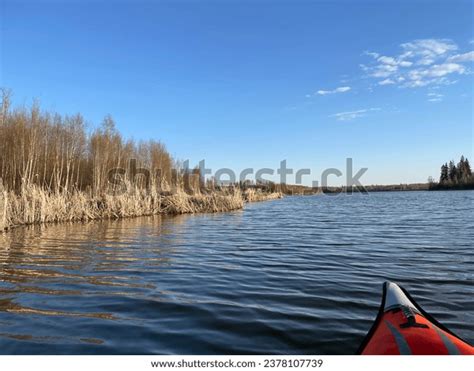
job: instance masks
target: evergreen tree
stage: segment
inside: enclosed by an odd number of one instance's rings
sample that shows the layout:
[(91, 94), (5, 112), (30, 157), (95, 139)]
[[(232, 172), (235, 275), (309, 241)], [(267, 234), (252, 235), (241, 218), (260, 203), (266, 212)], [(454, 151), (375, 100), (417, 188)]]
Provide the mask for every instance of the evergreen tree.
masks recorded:
[(468, 182), (471, 176), (471, 170), (470, 166), (469, 161), (462, 156), (457, 166), (458, 172), (457, 176), (459, 181), (462, 183), (464, 183)]
[(464, 163), (465, 169), (465, 171), (469, 179), (472, 175), (472, 171), (470, 165), (470, 164), (467, 158), (466, 158)]
[(461, 156), (457, 166), (452, 159), (449, 163), (444, 163), (441, 167), (439, 182), (437, 186), (430, 184), (430, 189), (474, 189), (474, 173), (473, 173), (468, 159), (463, 156)]
[(447, 182), (449, 178), (448, 171), (448, 167), (447, 163), (446, 163), (441, 166), (441, 171), (440, 178), (439, 182), (442, 184)]
[(449, 180), (452, 182), (456, 182), (457, 180), (457, 169), (455, 164), (454, 161), (451, 160), (449, 163), (449, 167), (448, 172)]
[(457, 167), (456, 180), (461, 183), (462, 183), (464, 179), (464, 171), (465, 173), (464, 165), (465, 159), (464, 161), (464, 156), (461, 156), (460, 160), (458, 163), (456, 169)]

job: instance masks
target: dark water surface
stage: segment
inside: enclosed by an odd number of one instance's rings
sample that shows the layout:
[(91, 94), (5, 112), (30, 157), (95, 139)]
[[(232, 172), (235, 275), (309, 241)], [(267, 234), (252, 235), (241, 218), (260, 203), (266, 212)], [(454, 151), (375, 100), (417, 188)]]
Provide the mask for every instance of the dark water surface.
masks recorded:
[(369, 195), (288, 197), (282, 200), (247, 205), (244, 211), (209, 215), (192, 215), (173, 218), (150, 217), (127, 220), (16, 229), (0, 236), (0, 352), (4, 354), (96, 354), (136, 353), (181, 354), (350, 354), (354, 352), (376, 316), (383, 280), (392, 280), (405, 286), (423, 307), (451, 329), (472, 343), (474, 339), (473, 247), (474, 243), (474, 191), (452, 192), (412, 192), (374, 193)]

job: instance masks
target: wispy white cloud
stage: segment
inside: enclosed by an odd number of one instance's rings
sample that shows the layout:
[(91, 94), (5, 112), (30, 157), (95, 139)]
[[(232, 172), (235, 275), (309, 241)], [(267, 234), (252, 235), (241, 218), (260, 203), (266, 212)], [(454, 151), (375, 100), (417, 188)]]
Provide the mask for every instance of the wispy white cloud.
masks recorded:
[(409, 87), (415, 87), (426, 86), (431, 84), (435, 84), (439, 85), (451, 82), (445, 76), (456, 73), (459, 74), (464, 74), (466, 70), (465, 66), (455, 63), (444, 63), (442, 64), (433, 65), (427, 68), (414, 69), (408, 72), (407, 76), (407, 80), (404, 86)]
[(343, 93), (347, 92), (351, 90), (351, 87), (347, 86), (342, 86), (344, 87), (339, 87), (332, 90), (319, 90), (315, 93), (318, 95), (326, 95), (339, 93)]
[(370, 56), (376, 59), (380, 56), (380, 54), (375, 52), (368, 51), (364, 51), (363, 54), (364, 55)]
[(403, 61), (403, 60), (399, 62), (399, 65), (402, 67), (409, 67), (413, 65), (413, 62), (407, 61)]
[(400, 56), (400, 58), (405, 59), (412, 58), (417, 60), (416, 63), (422, 65), (430, 65), (440, 57), (445, 55), (450, 52), (455, 51), (459, 48), (455, 43), (448, 39), (419, 39), (408, 43), (404, 43), (400, 45), (404, 52)]
[(429, 68), (429, 69), (421, 71), (421, 74), (428, 77), (442, 77), (449, 74), (453, 73), (457, 73), (462, 74), (465, 72), (466, 68), (463, 66), (459, 64), (455, 63), (444, 63), (442, 64), (434, 65)]
[(384, 80), (378, 82), (379, 85), (389, 85), (397, 83), (393, 80), (388, 78)]
[(434, 92), (430, 92), (426, 95), (428, 96), (428, 101), (431, 102), (439, 102), (443, 100), (444, 95)]
[(397, 62), (395, 58), (386, 56), (382, 56), (376, 59), (378, 60), (378, 61), (385, 65), (397, 65)]
[(465, 53), (461, 54), (457, 54), (449, 57), (448, 60), (450, 62), (460, 63), (467, 62), (474, 62), (474, 51), (472, 51)]
[(430, 85), (440, 85), (452, 83), (451, 77), (455, 75), (462, 75), (469, 72), (467, 67), (461, 64), (474, 61), (474, 52), (469, 52), (461, 54), (454, 54), (459, 48), (453, 41), (446, 39), (421, 39), (408, 42), (400, 45), (401, 50), (399, 54), (394, 56), (388, 56), (373, 52), (365, 52), (364, 55), (368, 55), (373, 59), (372, 63), (359, 65), (367, 76), (379, 80), (377, 85), (398, 85), (404, 87), (414, 88)]
[(352, 111), (342, 112), (331, 115), (328, 117), (335, 117), (337, 120), (342, 121), (348, 121), (356, 119), (368, 115), (366, 114), (372, 111), (379, 111), (382, 109), (378, 108), (366, 108), (368, 109), (363, 109)]

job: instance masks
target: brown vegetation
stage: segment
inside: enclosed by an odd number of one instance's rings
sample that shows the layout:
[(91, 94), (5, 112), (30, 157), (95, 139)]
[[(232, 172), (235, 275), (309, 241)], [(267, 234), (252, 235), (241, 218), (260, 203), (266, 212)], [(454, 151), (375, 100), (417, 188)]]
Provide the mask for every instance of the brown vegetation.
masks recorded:
[(99, 197), (89, 196), (84, 192), (76, 190), (71, 192), (62, 191), (58, 192), (49, 192), (36, 185), (31, 185), (24, 188), (21, 194), (3, 190), (0, 194), (0, 230), (8, 229), (15, 226), (22, 225), (57, 222), (87, 221), (99, 219), (111, 219), (161, 214), (175, 214), (228, 211), (242, 208), (244, 203), (240, 190), (234, 189), (212, 193), (207, 195), (199, 194), (190, 195), (181, 190), (168, 195), (163, 195), (153, 190), (146, 190), (135, 188), (122, 194), (113, 195), (105, 194)]
[[(170, 156), (163, 144), (156, 141), (138, 142), (124, 139), (116, 129), (112, 118), (107, 116), (100, 127), (89, 133), (82, 115), (66, 116), (42, 112), (36, 103), (30, 108), (11, 109), (10, 92), (3, 90), (0, 108), (0, 231), (19, 225), (71, 221), (84, 221), (109, 218), (118, 218), (160, 214), (175, 214), (228, 211), (242, 208), (245, 202), (276, 198), (276, 194), (269, 195), (263, 192), (253, 192), (251, 196), (245, 196), (239, 188), (233, 187), (216, 188), (209, 192), (200, 192), (200, 176), (195, 170), (188, 172), (180, 169), (179, 163)], [(112, 175), (120, 178), (120, 182), (111, 182), (111, 169), (121, 169)], [(139, 177), (137, 169), (148, 169)]]
[(283, 198), (283, 194), (280, 192), (266, 192), (261, 189), (255, 188), (248, 188), (242, 191), (243, 195), (244, 198), (246, 202), (258, 202), (263, 201)]
[(99, 128), (87, 133), (84, 118), (79, 114), (72, 116), (64, 116), (41, 111), (37, 103), (30, 108), (10, 109), (10, 92), (3, 90), (0, 108), (0, 177), (6, 189), (22, 194), (22, 187), (36, 185), (51, 192), (73, 192), (78, 190), (85, 191), (96, 196), (108, 191), (109, 183), (107, 178), (109, 170), (113, 168), (127, 168), (129, 159), (136, 159), (139, 166), (151, 169), (160, 169), (162, 182), (169, 182), (174, 164), (173, 160), (162, 143), (156, 141), (138, 142), (124, 139), (115, 128), (114, 120), (108, 115)]

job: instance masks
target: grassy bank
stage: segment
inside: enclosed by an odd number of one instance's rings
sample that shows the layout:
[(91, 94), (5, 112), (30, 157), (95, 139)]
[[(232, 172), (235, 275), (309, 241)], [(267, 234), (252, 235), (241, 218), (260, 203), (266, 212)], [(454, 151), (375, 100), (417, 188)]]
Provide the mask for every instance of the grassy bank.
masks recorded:
[(270, 191), (256, 192), (245, 192), (236, 187), (220, 187), (204, 190), (204, 181), (198, 169), (188, 169), (171, 156), (163, 144), (156, 140), (138, 141), (123, 137), (117, 129), (111, 116), (107, 115), (99, 126), (91, 127), (80, 114), (66, 115), (43, 111), (37, 103), (27, 107), (12, 108), (10, 91), (0, 88), (0, 232), (15, 226), (44, 223), (84, 221), (163, 214), (172, 214), (221, 212), (241, 209), (246, 202), (277, 198), (281, 195)]
[(177, 190), (171, 194), (164, 194), (151, 190), (146, 191), (136, 188), (119, 195), (92, 196), (82, 191), (67, 191), (49, 192), (35, 185), (23, 187), (21, 194), (5, 190), (0, 191), (0, 232), (16, 226), (47, 223), (88, 221), (103, 219), (113, 219), (162, 214), (170, 215), (192, 213), (209, 213), (230, 211), (243, 208), (245, 202), (252, 202), (280, 198), (281, 193), (243, 192), (239, 189), (227, 189), (215, 190), (207, 194), (196, 193), (191, 195), (181, 190)]
[(246, 189), (242, 192), (243, 196), (243, 197), (246, 202), (258, 202), (263, 201), (283, 198), (283, 194), (280, 192), (266, 192), (260, 189)]

